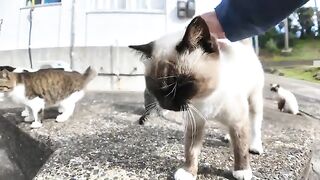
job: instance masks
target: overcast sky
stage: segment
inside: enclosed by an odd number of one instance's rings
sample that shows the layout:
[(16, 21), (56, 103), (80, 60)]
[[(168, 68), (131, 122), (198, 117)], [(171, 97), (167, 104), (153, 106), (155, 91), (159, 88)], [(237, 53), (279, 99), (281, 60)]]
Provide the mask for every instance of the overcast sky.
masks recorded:
[[(310, 6), (314, 7), (315, 5), (315, 0), (309, 0), (309, 2), (307, 2), (306, 6)], [(319, 9), (320, 4), (320, 0), (316, 0), (316, 2)]]

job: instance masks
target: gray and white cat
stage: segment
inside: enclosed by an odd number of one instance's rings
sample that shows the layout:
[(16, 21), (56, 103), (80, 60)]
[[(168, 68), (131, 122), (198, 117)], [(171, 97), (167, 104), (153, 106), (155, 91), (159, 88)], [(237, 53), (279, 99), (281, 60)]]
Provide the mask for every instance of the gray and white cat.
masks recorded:
[(204, 133), (205, 124), (208, 118), (213, 118), (219, 121), (228, 127), (233, 147), (234, 157), (234, 167), (233, 176), (237, 179), (241, 179), (248, 180), (252, 178), (252, 172), (250, 166), (249, 151), (259, 154), (263, 152), (261, 137), (261, 126), (263, 118), (263, 97), (262, 92), (264, 84), (264, 76), (262, 66), (251, 45), (241, 42), (231, 42), (227, 40), (223, 40), (215, 39), (210, 33), (205, 21), (200, 17), (195, 17), (188, 26), (185, 32), (168, 35), (158, 40), (142, 45), (128, 46), (142, 53), (145, 60), (145, 71), (146, 85), (148, 89), (156, 98), (162, 108), (174, 111), (182, 111), (185, 118), (185, 162), (183, 166), (175, 172), (175, 180), (192, 180), (196, 179), (198, 168), (198, 158), (201, 149)]
[(299, 106), (296, 98), (294, 94), (288, 90), (282, 87), (278, 84), (270, 84), (271, 88), (270, 90), (275, 93), (277, 94), (276, 99), (278, 104), (278, 108), (281, 112), (285, 112), (290, 113), (296, 115), (300, 115), (299, 110)]

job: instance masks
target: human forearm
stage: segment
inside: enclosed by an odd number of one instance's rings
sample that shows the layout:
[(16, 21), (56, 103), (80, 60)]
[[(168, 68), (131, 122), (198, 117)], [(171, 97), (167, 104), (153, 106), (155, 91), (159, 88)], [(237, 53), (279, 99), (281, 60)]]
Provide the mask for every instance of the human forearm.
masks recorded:
[(226, 37), (231, 41), (235, 41), (263, 33), (271, 27), (275, 25), (289, 15), (296, 9), (301, 6), (309, 0), (222, 0), (222, 2), (216, 7), (215, 12)]

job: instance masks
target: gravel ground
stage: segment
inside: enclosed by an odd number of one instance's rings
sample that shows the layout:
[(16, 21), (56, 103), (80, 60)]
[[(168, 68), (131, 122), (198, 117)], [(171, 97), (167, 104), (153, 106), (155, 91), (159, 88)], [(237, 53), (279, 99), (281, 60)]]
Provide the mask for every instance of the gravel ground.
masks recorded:
[[(143, 93), (90, 93), (78, 104), (74, 116), (68, 121), (64, 123), (57, 123), (53, 120), (57, 114), (56, 109), (51, 109), (45, 112), (46, 116), (43, 128), (30, 130), (29, 124), (24, 123), (18, 113), (23, 109), (7, 104), (6, 106), (11, 108), (2, 111), (4, 118), (16, 123), (18, 127), (36, 139), (46, 144), (55, 151), (44, 165), (35, 178), (39, 180), (46, 179), (172, 179), (174, 171), (183, 163), (183, 122), (178, 113), (169, 113), (166, 118), (153, 117), (143, 126), (138, 125), (137, 121), (143, 110)], [(320, 127), (320, 122), (308, 118), (281, 113), (273, 109), (275, 105), (268, 95), (265, 104), (265, 116), (263, 126), (263, 142), (265, 150), (264, 154), (260, 156), (255, 155), (250, 159), (255, 179), (300, 179), (302, 173), (309, 162), (314, 136), (314, 131)], [(233, 179), (231, 173), (233, 158), (228, 144), (221, 140), (225, 132), (220, 124), (210, 119), (207, 124), (207, 129), (203, 148), (200, 159), (198, 179)]]

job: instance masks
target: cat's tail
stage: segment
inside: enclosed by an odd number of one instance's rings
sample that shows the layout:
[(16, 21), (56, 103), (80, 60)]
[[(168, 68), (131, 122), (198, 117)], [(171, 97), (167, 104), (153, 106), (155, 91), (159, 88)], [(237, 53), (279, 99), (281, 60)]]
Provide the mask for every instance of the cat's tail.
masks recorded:
[(97, 73), (93, 68), (92, 69), (90, 65), (86, 70), (83, 75), (84, 83), (83, 85), (86, 86), (90, 81), (96, 77)]

